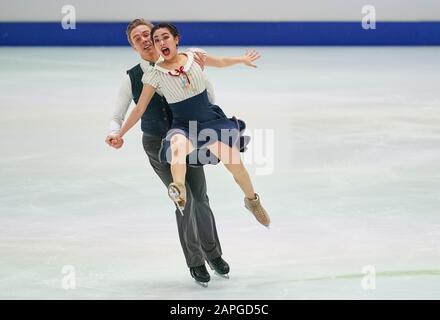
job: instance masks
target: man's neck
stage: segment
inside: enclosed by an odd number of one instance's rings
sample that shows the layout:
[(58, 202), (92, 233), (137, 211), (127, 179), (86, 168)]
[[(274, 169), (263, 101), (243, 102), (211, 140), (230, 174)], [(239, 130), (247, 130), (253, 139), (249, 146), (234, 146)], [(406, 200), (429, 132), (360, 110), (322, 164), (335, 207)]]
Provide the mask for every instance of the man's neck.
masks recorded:
[(155, 63), (159, 58), (159, 55), (141, 55), (141, 57), (142, 59), (151, 63)]

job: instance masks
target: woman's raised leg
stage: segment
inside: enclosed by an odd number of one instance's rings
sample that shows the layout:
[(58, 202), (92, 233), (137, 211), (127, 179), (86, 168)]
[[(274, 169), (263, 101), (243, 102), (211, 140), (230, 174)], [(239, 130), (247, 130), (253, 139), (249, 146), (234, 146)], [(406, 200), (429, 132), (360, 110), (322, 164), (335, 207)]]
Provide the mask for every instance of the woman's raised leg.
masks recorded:
[(170, 184), (168, 188), (168, 194), (171, 199), (175, 202), (182, 214), (186, 203), (186, 190), (185, 186), (186, 166), (186, 156), (194, 150), (194, 148), (190, 140), (187, 139), (184, 135), (180, 134), (175, 134), (170, 141), (170, 145), (172, 157), (171, 162), (171, 172), (173, 179), (173, 183)]
[(221, 142), (216, 142), (208, 146), (210, 150), (225, 166), (233, 176), (235, 180), (242, 190), (245, 196), (245, 207), (252, 212), (258, 221), (265, 226), (269, 226), (270, 222), (270, 218), (266, 211), (261, 205), (259, 196), (255, 192), (249, 175), (241, 159), (239, 150), (237, 148), (231, 147)]
[(234, 179), (240, 187), (247, 198), (254, 199), (255, 197), (255, 192), (249, 175), (241, 159), (240, 154), (238, 149), (229, 147), (229, 146), (221, 142), (216, 142), (208, 146), (210, 150), (225, 166), (229, 172), (233, 175)]

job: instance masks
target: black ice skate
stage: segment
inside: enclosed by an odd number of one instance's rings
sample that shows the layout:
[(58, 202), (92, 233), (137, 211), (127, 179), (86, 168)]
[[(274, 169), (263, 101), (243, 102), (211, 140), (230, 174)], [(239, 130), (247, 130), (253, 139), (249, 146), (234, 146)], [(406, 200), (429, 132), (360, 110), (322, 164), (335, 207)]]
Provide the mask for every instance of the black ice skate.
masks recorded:
[(215, 271), (216, 274), (224, 278), (229, 279), (229, 275), (228, 274), (230, 270), (230, 268), (227, 262), (225, 261), (220, 257), (219, 257), (212, 260), (209, 260), (208, 263), (211, 269)]
[(209, 280), (210, 282), (210, 275), (207, 270), (204, 264), (203, 265), (195, 267), (190, 267), (190, 273), (191, 275), (195, 280), (198, 284), (206, 288), (208, 285)]

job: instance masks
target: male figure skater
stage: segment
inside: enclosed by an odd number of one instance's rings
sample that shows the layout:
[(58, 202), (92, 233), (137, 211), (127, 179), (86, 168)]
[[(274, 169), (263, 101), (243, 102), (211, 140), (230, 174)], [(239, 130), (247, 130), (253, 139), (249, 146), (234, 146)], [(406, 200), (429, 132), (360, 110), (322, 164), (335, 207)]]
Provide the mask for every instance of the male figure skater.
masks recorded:
[[(217, 274), (227, 277), (230, 269), (228, 263), (222, 259), (222, 252), (216, 229), (215, 220), (209, 204), (204, 171), (203, 167), (187, 167), (186, 186), (188, 191), (187, 204), (182, 216), (177, 207), (175, 212), (180, 240), (184, 255), (192, 277), (199, 283), (206, 287), (211, 278), (205, 266), (205, 260)], [(141, 62), (129, 70), (121, 86), (119, 95), (110, 125), (110, 132), (105, 140), (107, 144), (117, 149), (122, 146), (124, 140), (117, 140), (113, 137), (120, 129), (130, 104), (132, 100), (137, 103), (143, 88), (142, 75), (158, 61), (159, 55), (155, 50), (150, 37), (150, 33), (153, 25), (142, 19), (134, 19), (127, 27), (127, 37), (131, 46), (140, 56)], [(143, 147), (154, 170), (166, 187), (172, 182), (172, 177), (169, 164), (162, 164), (158, 158), (158, 153), (162, 140), (169, 129), (172, 115), (166, 100), (156, 92), (141, 120), (142, 138)], [(203, 54), (198, 54), (197, 62), (203, 67)], [(212, 88), (209, 83), (210, 96), (213, 96)]]

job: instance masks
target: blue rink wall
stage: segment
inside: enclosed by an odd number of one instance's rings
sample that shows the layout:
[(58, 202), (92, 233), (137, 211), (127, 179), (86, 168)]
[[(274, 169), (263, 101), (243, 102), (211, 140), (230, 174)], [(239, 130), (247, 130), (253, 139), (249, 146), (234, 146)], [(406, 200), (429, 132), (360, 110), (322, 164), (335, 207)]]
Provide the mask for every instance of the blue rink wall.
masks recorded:
[[(302, 46), (335, 45), (366, 46), (370, 45), (403, 46), (429, 46), (440, 45), (440, 21), (420, 22), (376, 22), (376, 29), (363, 29), (361, 23), (357, 22), (175, 22), (182, 34), (182, 45), (187, 46), (195, 45), (236, 46)], [(123, 46), (128, 45), (125, 34), (125, 30), (128, 22), (78, 22), (75, 29), (64, 30), (60, 22), (0, 22), (0, 46)]]

